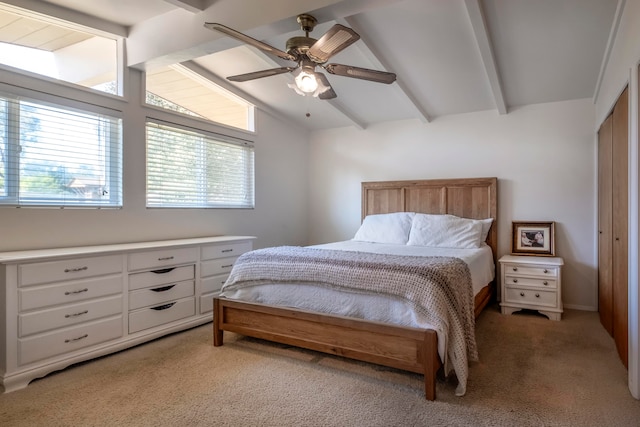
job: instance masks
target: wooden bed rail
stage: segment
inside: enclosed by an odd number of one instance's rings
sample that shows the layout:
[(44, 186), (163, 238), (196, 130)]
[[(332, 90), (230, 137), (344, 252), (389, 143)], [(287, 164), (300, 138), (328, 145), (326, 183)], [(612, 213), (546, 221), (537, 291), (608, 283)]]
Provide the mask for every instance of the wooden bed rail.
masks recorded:
[(422, 374), (425, 378), (425, 395), (427, 400), (435, 400), (436, 390), (436, 373), (441, 365), (437, 349), (437, 334), (433, 330), (405, 327), (350, 318), (316, 313), (308, 311), (235, 301), (223, 298), (214, 298), (213, 346), (223, 346), (223, 331), (229, 331), (244, 335), (345, 357)]

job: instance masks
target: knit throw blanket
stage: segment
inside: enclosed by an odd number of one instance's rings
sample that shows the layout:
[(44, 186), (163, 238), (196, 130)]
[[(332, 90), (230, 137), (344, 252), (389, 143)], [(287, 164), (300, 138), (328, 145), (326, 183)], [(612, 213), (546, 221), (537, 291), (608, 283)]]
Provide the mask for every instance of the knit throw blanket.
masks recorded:
[(474, 300), (469, 269), (464, 261), (451, 257), (425, 257), (393, 255), (299, 247), (285, 246), (256, 250), (242, 254), (236, 261), (229, 277), (223, 287), (223, 291), (272, 283), (306, 283), (350, 292), (383, 294), (405, 300), (416, 310), (423, 314), (436, 331), (439, 340), (444, 340), (445, 353), (442, 357), (446, 373), (454, 370), (458, 380), (457, 395), (465, 395), (468, 375), (468, 360), (477, 360), (477, 348), (475, 338)]

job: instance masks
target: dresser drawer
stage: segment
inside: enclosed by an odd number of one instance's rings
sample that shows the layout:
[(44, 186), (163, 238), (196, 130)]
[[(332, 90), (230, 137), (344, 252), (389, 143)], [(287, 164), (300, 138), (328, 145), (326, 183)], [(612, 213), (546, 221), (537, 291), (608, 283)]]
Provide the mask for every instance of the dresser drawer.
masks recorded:
[(99, 297), (121, 293), (123, 289), (123, 276), (117, 275), (79, 281), (72, 281), (63, 283), (33, 287), (29, 287), (18, 290), (20, 311), (23, 311), (81, 301)]
[(19, 286), (24, 286), (62, 281), (67, 281), (81, 278), (92, 277), (122, 272), (122, 256), (118, 255), (112, 255), (110, 256), (92, 257), (63, 260), (29, 264), (23, 264), (19, 266)]
[(229, 258), (224, 258), (212, 260), (201, 262), (200, 277), (204, 277), (216, 275), (227, 274), (231, 271), (234, 263), (238, 257), (231, 257)]
[(213, 302), (214, 294), (208, 294), (206, 295), (202, 295), (200, 298), (200, 314), (203, 314), (208, 313), (213, 311)]
[(557, 307), (557, 293), (552, 291), (532, 290), (507, 287), (505, 290), (505, 294), (506, 302), (509, 302), (534, 306)]
[(192, 297), (153, 307), (145, 308), (134, 311), (129, 314), (129, 333), (133, 333), (168, 323), (195, 315), (195, 299)]
[(558, 267), (544, 267), (538, 266), (520, 265), (516, 265), (510, 264), (505, 266), (505, 274), (512, 274), (517, 273), (518, 276), (525, 275), (529, 276), (546, 277), (554, 278), (558, 276)]
[(132, 310), (153, 305), (161, 304), (167, 302), (195, 295), (194, 294), (194, 281), (187, 281), (158, 287), (135, 290), (129, 293), (129, 309)]
[(213, 276), (201, 279), (201, 293), (203, 294), (215, 292), (219, 292), (226, 281), (228, 277), (228, 274)]
[(515, 276), (505, 275), (505, 285), (515, 285), (520, 286), (535, 287), (543, 289), (556, 289), (557, 285), (556, 280), (542, 278), (538, 278), (521, 276)]
[(122, 295), (118, 295), (110, 297), (74, 304), (67, 305), (55, 308), (19, 315), (19, 336), (22, 337), (63, 327), (71, 326), (81, 323), (122, 313)]
[(233, 256), (236, 257), (252, 249), (252, 242), (240, 242), (238, 243), (232, 243), (216, 245), (211, 245), (202, 247), (201, 252), (201, 258), (204, 260), (227, 257)]
[(187, 280), (193, 280), (195, 277), (195, 265), (189, 265), (187, 266), (177, 267), (161, 269), (139, 273), (131, 274), (129, 276), (129, 290), (133, 290), (148, 287), (167, 285)]
[(129, 271), (141, 270), (145, 269), (160, 268), (175, 265), (193, 263), (198, 260), (198, 248), (177, 248), (130, 254), (128, 257), (128, 267)]
[(87, 323), (64, 329), (18, 340), (19, 356), (19, 363), (23, 365), (61, 354), (70, 352), (121, 337), (122, 335), (122, 316), (118, 316)]

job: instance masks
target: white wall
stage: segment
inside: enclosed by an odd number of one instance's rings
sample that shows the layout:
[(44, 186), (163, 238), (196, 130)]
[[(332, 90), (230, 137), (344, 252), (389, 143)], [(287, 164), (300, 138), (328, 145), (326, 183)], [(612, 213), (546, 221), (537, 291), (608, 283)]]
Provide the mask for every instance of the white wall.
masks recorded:
[[(264, 113), (258, 113), (258, 136), (255, 143), (256, 163), (256, 206), (254, 210), (238, 209), (145, 209), (145, 154), (144, 125), (147, 112), (140, 107), (140, 72), (131, 70), (128, 98), (124, 101), (102, 97), (98, 101), (123, 111), (124, 137), (124, 207), (117, 210), (0, 208), (0, 251), (156, 240), (229, 234), (258, 236), (254, 247), (262, 247), (286, 244), (305, 244), (307, 239), (307, 162), (308, 154), (307, 133), (293, 128)], [(68, 87), (48, 84), (39, 79), (33, 79), (3, 73), (2, 81), (44, 91), (51, 90), (96, 102), (96, 96)]]
[(510, 252), (511, 220), (556, 221), (556, 237), (557, 255), (564, 257), (566, 264), (563, 271), (563, 300), (567, 307), (595, 310), (597, 306), (597, 285), (594, 229), (595, 225), (595, 150), (593, 126), (595, 109), (590, 99), (567, 102), (535, 105), (517, 108), (502, 117), (493, 111), (441, 117), (428, 124), (412, 121), (382, 123), (363, 130), (345, 128), (314, 132), (311, 136), (309, 172), (310, 196), (310, 244), (351, 239), (360, 224), (361, 210), (360, 182), (365, 181), (467, 177), (498, 177), (498, 208), (499, 256)]

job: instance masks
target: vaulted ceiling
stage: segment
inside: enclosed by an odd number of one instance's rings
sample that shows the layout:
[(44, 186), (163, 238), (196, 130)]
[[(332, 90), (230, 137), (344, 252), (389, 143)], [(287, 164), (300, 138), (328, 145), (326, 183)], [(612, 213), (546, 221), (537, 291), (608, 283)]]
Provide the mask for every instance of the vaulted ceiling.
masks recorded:
[[(4, 2), (127, 37), (127, 65), (142, 69), (179, 62), (246, 97), (260, 107), (296, 126), (311, 130), (347, 126), (366, 127), (379, 121), (416, 119), (427, 123), (446, 115), (492, 110), (499, 114), (507, 114), (522, 105), (595, 97), (624, 0), (242, 0), (5, 0)], [(220, 33), (204, 28), (205, 21), (221, 23), (282, 50), (288, 38), (303, 35), (295, 18), (302, 13), (311, 13), (319, 22), (309, 37), (318, 38), (336, 23), (353, 28), (362, 38), (332, 58), (329, 62), (394, 72), (398, 79), (390, 85), (326, 74), (338, 98), (327, 100), (300, 96), (286, 86), (294, 81), (292, 74), (283, 74), (240, 83), (228, 82), (227, 76), (295, 64), (267, 54)]]

